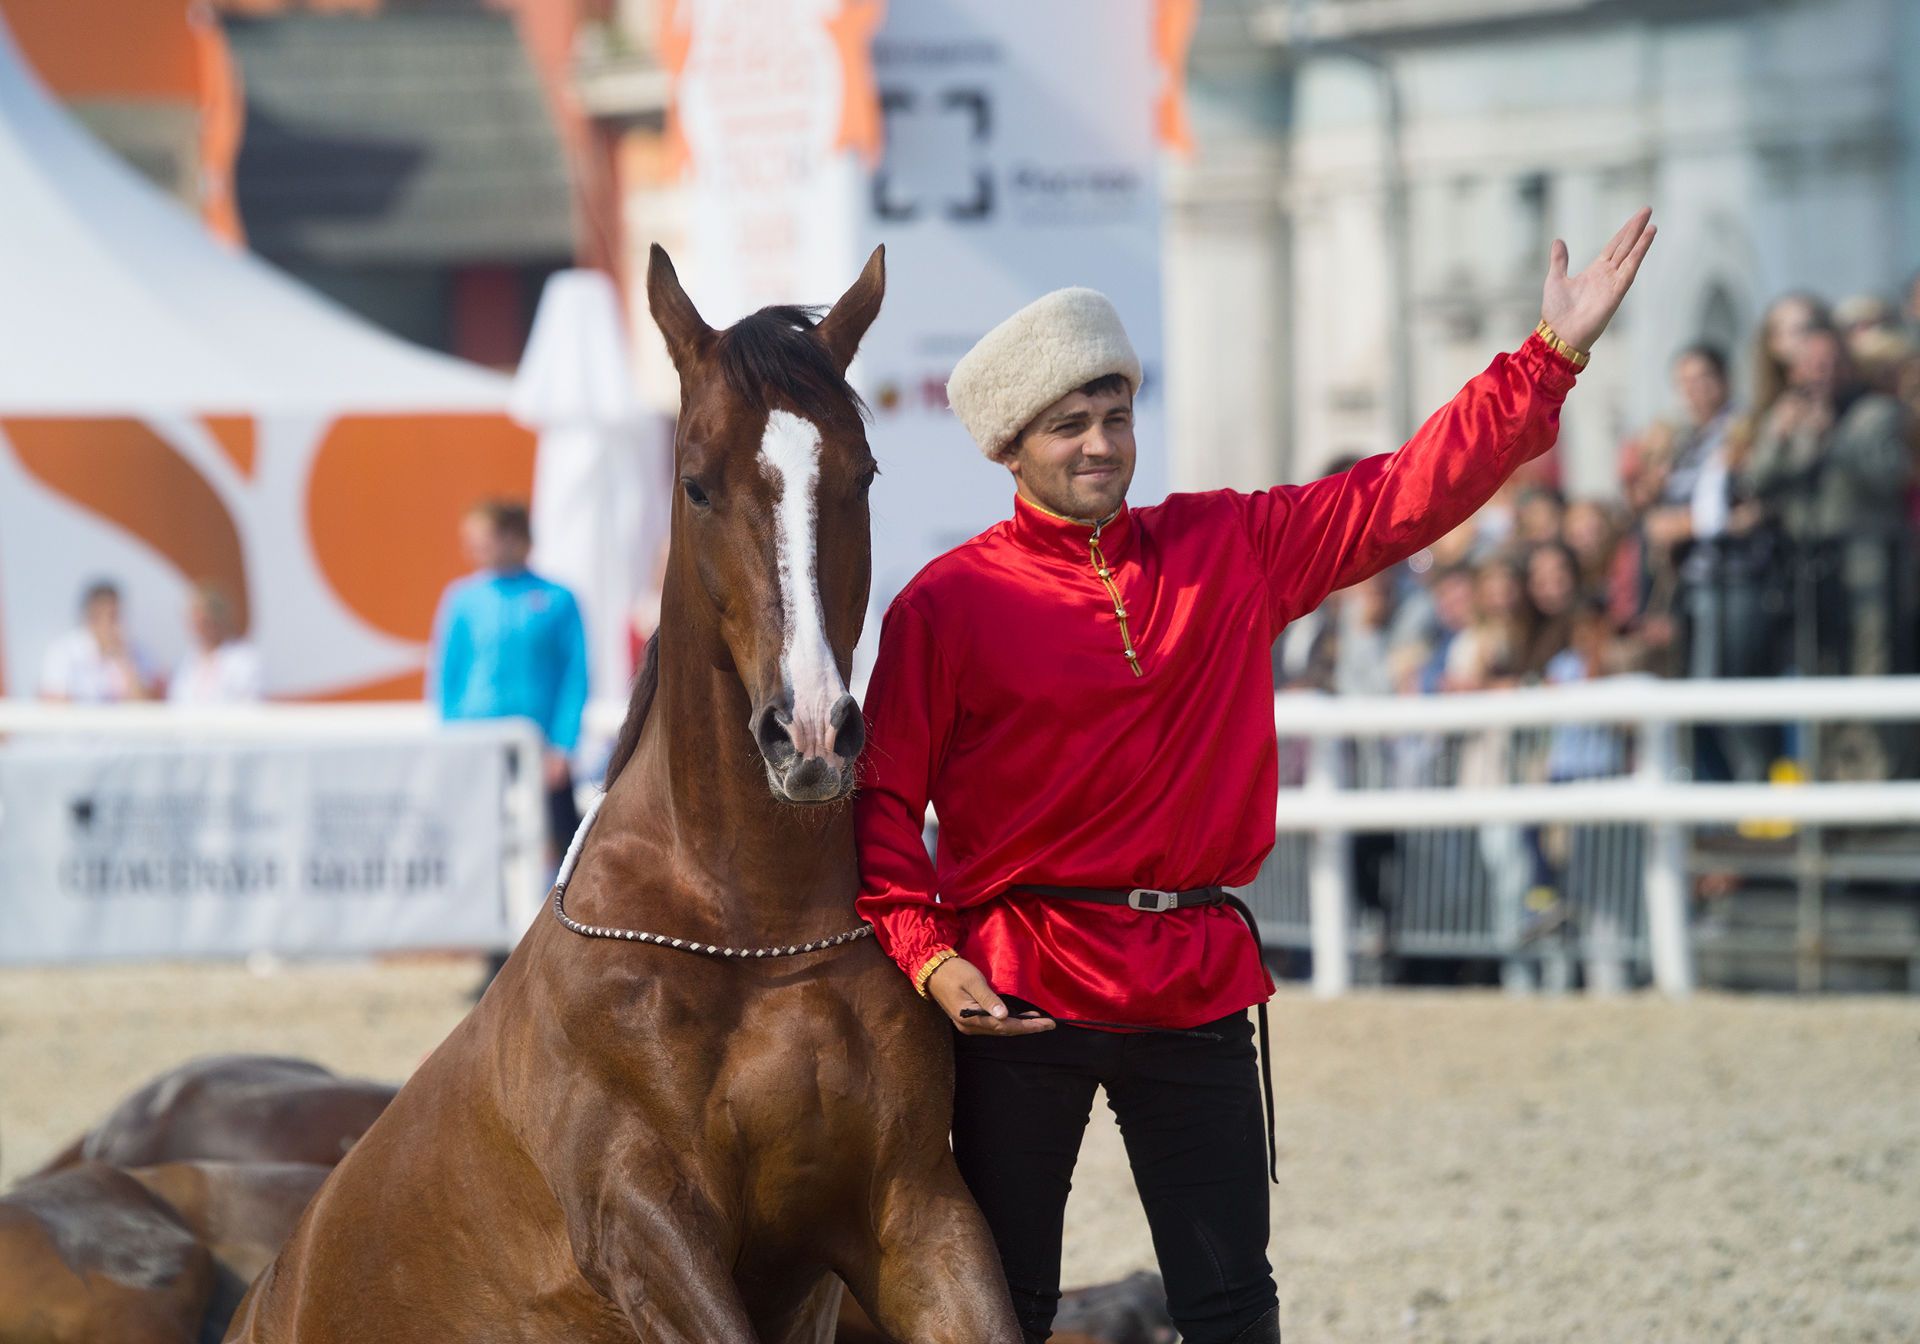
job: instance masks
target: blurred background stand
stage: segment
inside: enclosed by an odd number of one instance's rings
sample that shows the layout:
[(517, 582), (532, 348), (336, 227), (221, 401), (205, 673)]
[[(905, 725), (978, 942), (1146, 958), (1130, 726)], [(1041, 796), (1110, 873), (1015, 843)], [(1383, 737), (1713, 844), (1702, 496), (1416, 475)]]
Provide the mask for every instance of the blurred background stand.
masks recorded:
[(532, 495), (533, 569), (572, 590), (580, 601), (589, 640), (592, 695), (624, 700), (634, 668), (634, 612), (658, 586), (657, 561), (666, 541), (666, 438), (661, 422), (642, 405), (635, 388), (617, 291), (607, 274), (574, 268), (549, 278), (508, 403), (513, 419), (539, 434)]

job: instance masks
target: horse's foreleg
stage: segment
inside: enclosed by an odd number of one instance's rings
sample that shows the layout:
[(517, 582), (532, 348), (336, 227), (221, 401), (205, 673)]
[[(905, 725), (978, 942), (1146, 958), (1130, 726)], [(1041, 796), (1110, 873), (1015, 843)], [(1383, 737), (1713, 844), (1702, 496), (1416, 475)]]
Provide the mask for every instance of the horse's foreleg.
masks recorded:
[(878, 1197), (872, 1240), (860, 1262), (842, 1267), (842, 1275), (879, 1330), (902, 1344), (1021, 1344), (1022, 1336), (1010, 1301), (995, 1246), (984, 1220), (950, 1162), (917, 1180), (896, 1180)]
[[(576, 1259), (587, 1280), (620, 1308), (641, 1340), (663, 1344), (758, 1344), (758, 1336), (719, 1247), (729, 1241), (711, 1207), (682, 1184), (676, 1196), (660, 1203), (623, 1193), (613, 1208), (603, 1209), (590, 1242), (575, 1234)], [(586, 1256), (578, 1254), (583, 1244), (593, 1248)]]
[(608, 1291), (641, 1340), (663, 1344), (759, 1344), (757, 1334), (731, 1277), (708, 1249), (695, 1244), (698, 1239), (670, 1237), (663, 1231), (660, 1235), (661, 1244), (650, 1247), (647, 1255), (621, 1267), (612, 1277)]

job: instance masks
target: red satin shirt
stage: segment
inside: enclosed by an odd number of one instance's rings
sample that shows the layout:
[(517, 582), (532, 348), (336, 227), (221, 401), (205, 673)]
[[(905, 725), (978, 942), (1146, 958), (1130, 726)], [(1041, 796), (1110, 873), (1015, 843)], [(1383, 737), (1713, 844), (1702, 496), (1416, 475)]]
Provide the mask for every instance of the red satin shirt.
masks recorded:
[[(1535, 336), (1474, 379), (1397, 453), (1368, 458), (1343, 474), (1248, 495), (1227, 490), (1171, 496), (1157, 506), (1120, 510), (1098, 533), (1141, 672), (1129, 660), (1115, 603), (1089, 552), (1094, 529), (1016, 500), (1014, 516), (928, 564), (889, 606), (865, 706), (870, 732), (854, 807), (862, 889), (856, 905), (892, 958), (913, 978), (947, 947), (977, 965), (993, 986), (1062, 1016), (1170, 1027), (1189, 1027), (1262, 1002), (1273, 987), (1241, 917), (1224, 905), (1156, 914), (1021, 892), (1019, 884), (1176, 889), (1250, 883), (1274, 843), (1278, 777), (1269, 650), (1283, 627), (1328, 596), (1408, 556), (1463, 523), (1519, 464), (1550, 449), (1575, 368)], [(941, 821), (935, 862), (928, 862), (921, 822), (930, 799)]]

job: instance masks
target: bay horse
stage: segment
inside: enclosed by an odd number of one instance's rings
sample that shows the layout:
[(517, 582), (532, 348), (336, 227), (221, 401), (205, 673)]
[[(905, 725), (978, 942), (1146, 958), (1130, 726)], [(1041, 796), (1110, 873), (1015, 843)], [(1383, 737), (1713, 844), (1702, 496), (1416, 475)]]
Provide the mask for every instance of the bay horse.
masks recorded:
[(367, 1080), (341, 1078), (318, 1064), (287, 1057), (235, 1054), (197, 1058), (161, 1073), (121, 1101), (103, 1119), (43, 1166), (44, 1174), (91, 1159), (125, 1168), (199, 1159), (234, 1162), (286, 1162), (334, 1165), (390, 1102), (397, 1088)]
[(330, 1168), (312, 1163), (186, 1161), (124, 1169), (86, 1158), (27, 1178), (0, 1197), (0, 1344), (202, 1344), (222, 1338), (247, 1286), (276, 1253)]
[[(950, 1030), (855, 923), (856, 870), (849, 803), (865, 725), (846, 685), (869, 594), (872, 457), (847, 369), (884, 296), (883, 252), (818, 322), (802, 308), (766, 308), (721, 331), (706, 325), (657, 246), (647, 273), (648, 304), (682, 382), (670, 544), (661, 614), (601, 796), (569, 855), (551, 917), (536, 921), (475, 1009), (431, 1055), (323, 1185), (281, 1254), (254, 1285), (228, 1339), (253, 1344), (485, 1340), (800, 1344), (831, 1339), (843, 1280), (888, 1338), (909, 1344), (1020, 1344), (991, 1237), (950, 1156)], [(726, 948), (801, 953), (721, 957)]]

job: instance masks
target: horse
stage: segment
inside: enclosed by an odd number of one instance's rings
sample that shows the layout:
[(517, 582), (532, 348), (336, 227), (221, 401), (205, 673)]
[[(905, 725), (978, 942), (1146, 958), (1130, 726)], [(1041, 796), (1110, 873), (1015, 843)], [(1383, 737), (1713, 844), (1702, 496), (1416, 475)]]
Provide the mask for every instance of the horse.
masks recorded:
[(221, 1339), (247, 1286), (278, 1249), (329, 1169), (322, 1165), (291, 1163), (176, 1162), (125, 1170), (91, 1159), (27, 1177), (0, 1199), (0, 1344), (85, 1344), (109, 1339), (117, 1344), (199, 1344)]
[(31, 1177), (0, 1198), (0, 1341), (60, 1344), (108, 1338), (126, 1344), (191, 1344), (199, 1338), (202, 1320), (218, 1279), (213, 1257), (174, 1210), (130, 1175), (105, 1164), (84, 1162), (53, 1173)]
[(342, 1079), (316, 1063), (285, 1057), (236, 1054), (198, 1058), (162, 1073), (125, 1098), (107, 1116), (42, 1167), (42, 1175), (91, 1159), (126, 1168), (197, 1159), (243, 1162), (283, 1162), (334, 1165), (390, 1102), (397, 1088), (368, 1080)]
[(951, 1031), (855, 922), (856, 869), (849, 804), (865, 724), (846, 683), (869, 596), (871, 456), (861, 403), (844, 375), (885, 293), (882, 250), (823, 317), (795, 307), (766, 308), (720, 331), (707, 326), (657, 245), (647, 271), (648, 305), (681, 381), (675, 488), (661, 613), (600, 795), (576, 837), (550, 901), (471, 1013), (427, 1059), (320, 1189), (283, 1251), (254, 1284), (228, 1339), (235, 1344), (296, 1344), (461, 1339), (800, 1344), (831, 1339), (843, 1281), (888, 1338), (913, 1344), (1018, 1344), (1021, 1338), (990, 1235), (950, 1156)]

